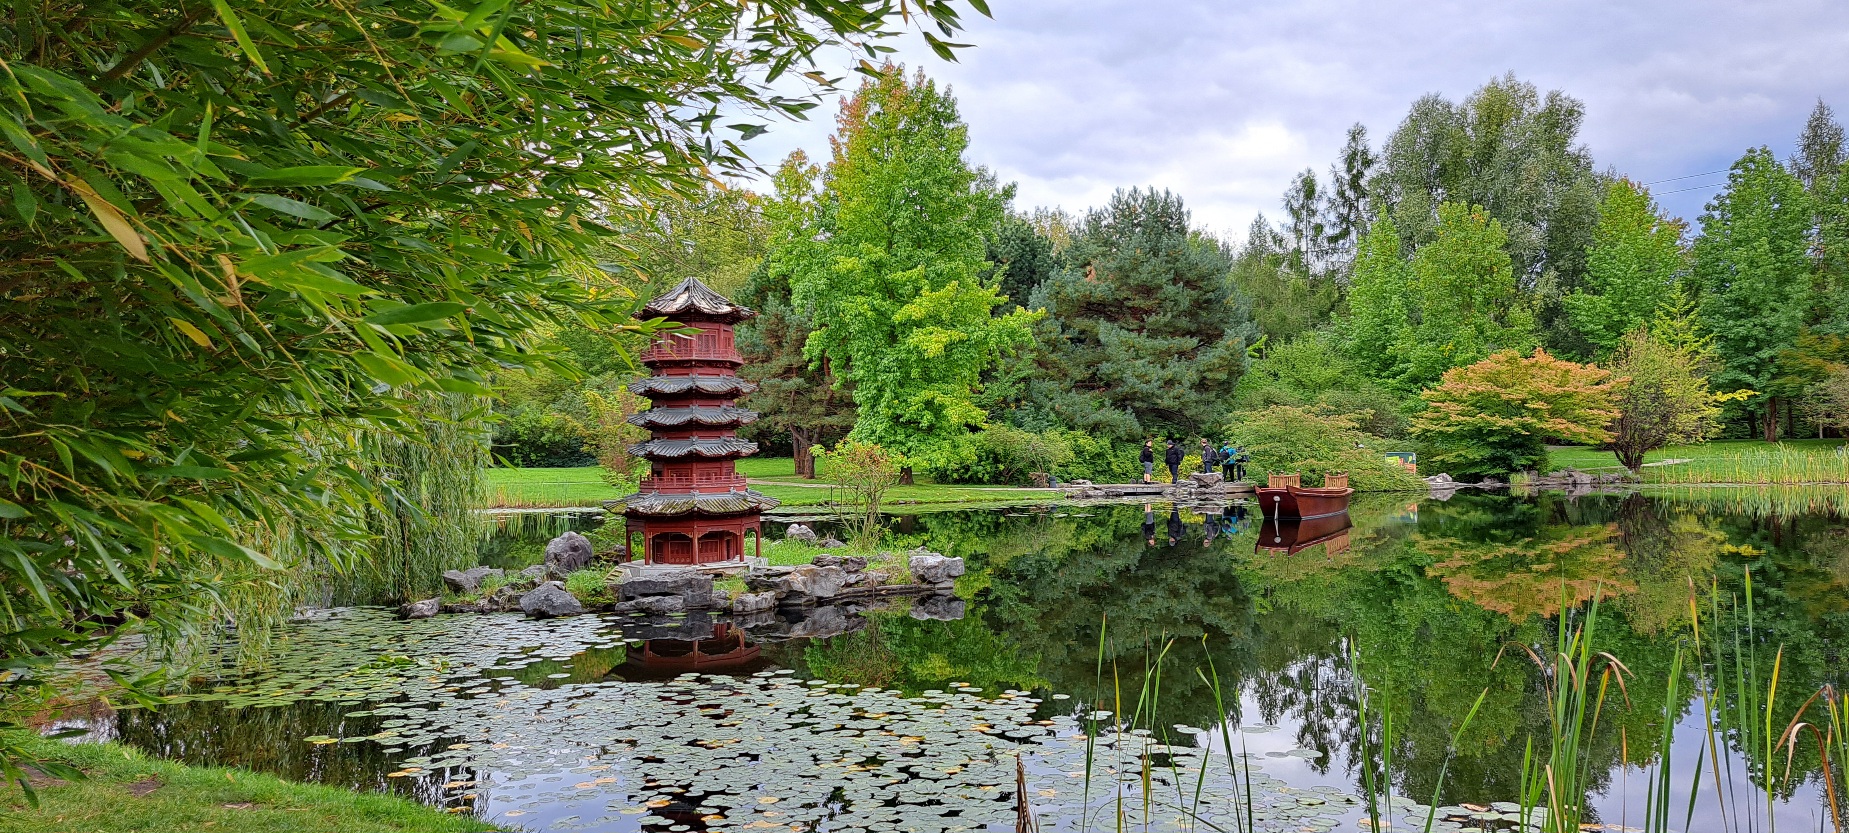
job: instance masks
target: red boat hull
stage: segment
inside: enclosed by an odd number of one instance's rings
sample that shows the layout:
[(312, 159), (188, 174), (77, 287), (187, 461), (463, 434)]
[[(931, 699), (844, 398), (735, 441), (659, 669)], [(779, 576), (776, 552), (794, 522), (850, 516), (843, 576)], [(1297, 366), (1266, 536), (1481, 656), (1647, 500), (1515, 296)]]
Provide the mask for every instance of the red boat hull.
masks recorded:
[(1261, 487), (1256, 490), (1259, 505), (1266, 518), (1299, 519), (1319, 518), (1346, 512), (1353, 489), (1345, 487), (1332, 489), (1287, 486), (1283, 487)]
[(1292, 555), (1319, 544), (1330, 544), (1330, 554), (1336, 553), (1339, 539), (1343, 549), (1352, 523), (1346, 513), (1335, 514), (1309, 520), (1269, 518), (1261, 525), (1255, 551)]

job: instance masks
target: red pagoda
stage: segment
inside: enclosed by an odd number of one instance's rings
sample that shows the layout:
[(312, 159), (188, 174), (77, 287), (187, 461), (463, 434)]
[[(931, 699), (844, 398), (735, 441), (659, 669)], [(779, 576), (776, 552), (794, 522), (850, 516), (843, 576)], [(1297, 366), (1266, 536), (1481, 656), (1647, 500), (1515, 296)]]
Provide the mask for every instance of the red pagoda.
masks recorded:
[[(745, 533), (752, 533), (754, 552), (761, 550), (760, 512), (778, 505), (778, 501), (747, 488), (745, 478), (735, 471), (735, 460), (756, 453), (757, 444), (737, 438), (736, 429), (757, 419), (757, 413), (734, 406), (735, 399), (757, 388), (735, 374), (743, 362), (735, 346), (734, 325), (757, 314), (716, 293), (697, 279), (689, 278), (643, 307), (637, 317), (668, 319), (698, 330), (697, 334), (664, 334), (641, 355), (652, 376), (628, 386), (631, 391), (651, 399), (651, 408), (629, 418), (629, 423), (651, 430), (651, 440), (630, 446), (629, 453), (650, 460), (650, 473), (623, 502), (632, 550), (650, 564), (701, 565), (743, 561)], [(637, 534), (643, 539), (639, 550), (634, 544)]]

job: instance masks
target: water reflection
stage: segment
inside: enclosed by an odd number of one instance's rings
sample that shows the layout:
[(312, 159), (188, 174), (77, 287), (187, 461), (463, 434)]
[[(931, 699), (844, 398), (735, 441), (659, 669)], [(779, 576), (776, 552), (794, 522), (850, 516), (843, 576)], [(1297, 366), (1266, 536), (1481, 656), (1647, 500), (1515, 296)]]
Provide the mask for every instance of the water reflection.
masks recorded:
[[(1515, 497), (1464, 491), (1444, 501), (1357, 500), (1346, 517), (1291, 523), (1266, 522), (1236, 505), (1202, 511), (1159, 504), (916, 515), (894, 525), (894, 549), (923, 546), (970, 561), (957, 600), (890, 610), (840, 609), (730, 623), (696, 616), (626, 631), (620, 644), (525, 664), (517, 676), (533, 688), (606, 681), (661, 682), (689, 669), (718, 674), (790, 669), (800, 677), (876, 688), (909, 697), (950, 690), (1032, 691), (1044, 698), (1033, 715), (1040, 720), (1098, 707), (1127, 713), (1161, 655), (1160, 723), (1177, 727), (1176, 746), (1219, 746), (1216, 726), (1259, 727), (1234, 741), (1288, 783), (1357, 787), (1361, 732), (1380, 743), (1379, 725), (1360, 726), (1353, 703), (1358, 683), (1394, 716), (1395, 792), (1428, 800), (1445, 770), (1444, 803), (1486, 803), (1516, 798), (1524, 753), (1549, 737), (1546, 678), (1533, 658), (1552, 651), (1562, 609), (1577, 623), (1599, 598), (1597, 648), (1619, 658), (1632, 674), (1587, 741), (1589, 804), (1604, 823), (1641, 823), (1646, 768), (1668, 755), (1675, 768), (1670, 805), (1721, 820), (1717, 788), (1740, 818), (1693, 829), (1745, 828), (1771, 772), (1780, 822), (1815, 829), (1823, 815), (1824, 765), (1813, 743), (1767, 753), (1735, 732), (1719, 733), (1723, 762), (1705, 762), (1702, 690), (1689, 675), (1667, 685), (1678, 648), (1689, 651), (1691, 590), (1705, 616), (1705, 648), (1737, 679), (1710, 697), (1730, 708), (1744, 691), (1766, 691), (1779, 650), (1779, 693), (1764, 724), (1782, 731), (1813, 691), (1846, 683), (1841, 654), (1849, 611), (1849, 532), (1839, 502), (1817, 494), (1755, 496), (1736, 491), (1709, 494)], [(376, 744), (304, 747), (297, 738), (377, 730), (325, 703), (263, 710), (197, 703), (123, 718), (122, 738), (174, 756), (246, 765), (349, 786), (420, 789), (385, 775), (418, 749), (386, 751)], [(1452, 736), (1481, 695), (1482, 705), (1453, 748)], [(1225, 710), (1206, 678), (1211, 670), (1224, 685)], [(1707, 768), (1691, 805), (1690, 786), (1697, 765)], [(1752, 601), (1753, 626), (1732, 611)], [(1675, 724), (1663, 749), (1665, 715)]]

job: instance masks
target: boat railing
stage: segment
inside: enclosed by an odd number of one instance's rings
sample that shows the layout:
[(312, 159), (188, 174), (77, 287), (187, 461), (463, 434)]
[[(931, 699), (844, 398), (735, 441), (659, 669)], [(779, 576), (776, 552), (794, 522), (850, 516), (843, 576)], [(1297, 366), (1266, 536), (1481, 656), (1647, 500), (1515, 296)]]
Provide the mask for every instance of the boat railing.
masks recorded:
[(1297, 473), (1287, 474), (1273, 472), (1268, 474), (1268, 488), (1301, 487), (1301, 475)]
[(1341, 472), (1337, 473), (1329, 473), (1325, 475), (1323, 487), (1335, 489), (1348, 487), (1349, 476), (1347, 472)]

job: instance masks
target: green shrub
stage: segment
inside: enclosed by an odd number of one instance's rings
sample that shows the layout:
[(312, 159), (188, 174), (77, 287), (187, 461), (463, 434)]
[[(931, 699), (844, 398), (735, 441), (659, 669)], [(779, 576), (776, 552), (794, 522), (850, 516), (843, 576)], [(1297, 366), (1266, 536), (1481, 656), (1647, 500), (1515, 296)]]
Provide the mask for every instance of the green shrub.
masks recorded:
[(1305, 475), (1305, 485), (1314, 485), (1330, 472), (1348, 472), (1351, 486), (1360, 491), (1408, 491), (1425, 489), (1423, 481), (1412, 473), (1387, 463), (1383, 453), (1396, 447), (1389, 441), (1361, 432), (1353, 416), (1322, 414), (1303, 407), (1273, 406), (1257, 411), (1238, 414), (1228, 423), (1227, 432), (1250, 457), (1247, 467), (1251, 479), (1262, 480), (1268, 472), (1299, 472)]
[(611, 600), (608, 584), (609, 573), (602, 569), (591, 568), (576, 571), (568, 575), (564, 583), (565, 589), (582, 602), (591, 603)]
[(951, 443), (924, 473), (941, 483), (999, 485), (1028, 485), (1034, 472), (1048, 472), (1065, 481), (1082, 478), (1102, 482), (1140, 475), (1136, 447), (1072, 430), (1055, 428), (1040, 433), (1005, 425), (995, 425), (981, 432), (969, 435)]

